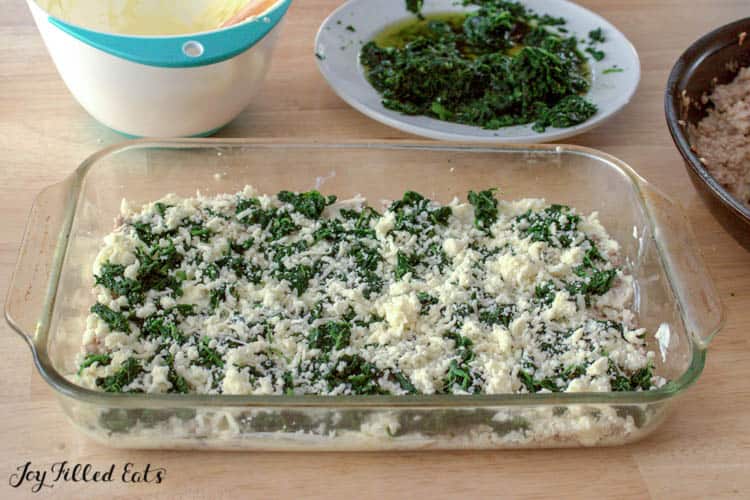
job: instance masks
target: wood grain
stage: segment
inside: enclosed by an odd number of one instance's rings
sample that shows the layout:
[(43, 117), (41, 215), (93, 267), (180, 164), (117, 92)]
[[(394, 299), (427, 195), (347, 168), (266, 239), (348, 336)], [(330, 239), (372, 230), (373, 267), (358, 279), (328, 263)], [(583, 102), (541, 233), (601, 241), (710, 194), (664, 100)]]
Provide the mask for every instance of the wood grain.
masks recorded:
[[(671, 416), (654, 436), (634, 445), (619, 448), (541, 451), (369, 454), (190, 453), (117, 451), (96, 446), (73, 431), (52, 393), (36, 373), (27, 346), (5, 325), (0, 323), (3, 362), (0, 366), (0, 480), (0, 498), (13, 498), (56, 494), (65, 497), (217, 498), (221, 496), (288, 497), (496, 497), (690, 498), (747, 497), (750, 493), (750, 390), (747, 382), (750, 378), (750, 256), (719, 227), (695, 193), (665, 127), (662, 108), (663, 91), (673, 60), (698, 36), (727, 22), (750, 15), (750, 4), (745, 0), (581, 0), (616, 25), (633, 41), (641, 56), (644, 78), (635, 99), (622, 113), (594, 131), (570, 141), (618, 155), (686, 208), (726, 309), (727, 323), (710, 348), (706, 369), (700, 380), (675, 405)], [(23, 1), (0, 0), (0, 47), (4, 48), (0, 63), (0, 187), (0, 285), (7, 286), (33, 196), (44, 187), (65, 178), (85, 157), (102, 147), (123, 139), (90, 119), (67, 92), (43, 46)], [(320, 23), (340, 0), (297, 0), (291, 8), (273, 67), (261, 95), (221, 135), (227, 137), (279, 137), (332, 142), (345, 139), (410, 139), (406, 135), (376, 123), (349, 108), (327, 86), (315, 67), (312, 40)], [(42, 467), (61, 460), (89, 463), (101, 467), (128, 462), (166, 467), (168, 473), (163, 484), (61, 484), (34, 496), (26, 486), (15, 490), (8, 485), (8, 476), (27, 460)]]

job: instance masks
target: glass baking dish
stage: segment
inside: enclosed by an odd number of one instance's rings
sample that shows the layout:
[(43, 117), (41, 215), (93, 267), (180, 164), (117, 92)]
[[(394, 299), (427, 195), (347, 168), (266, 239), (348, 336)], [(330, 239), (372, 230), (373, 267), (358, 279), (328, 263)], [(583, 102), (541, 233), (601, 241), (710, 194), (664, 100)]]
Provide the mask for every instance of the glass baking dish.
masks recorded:
[[(176, 140), (153, 142), (141, 140), (110, 147), (90, 157), (66, 180), (43, 191), (34, 204), (5, 308), (8, 323), (29, 343), (40, 374), (55, 391), (65, 412), (79, 429), (104, 445), (127, 448), (199, 448), (287, 450), (360, 450), (488, 448), (616, 445), (634, 441), (657, 429), (673, 399), (698, 378), (704, 365), (707, 345), (723, 323), (722, 310), (682, 209), (667, 199), (621, 161), (597, 151), (574, 146), (480, 147), (434, 143), (292, 144), (246, 140)], [(662, 389), (645, 392), (518, 394), (471, 396), (238, 396), (111, 394), (87, 390), (70, 382), (91, 298), (92, 263), (104, 236), (112, 230), (122, 197), (143, 204), (172, 191), (184, 196), (238, 191), (248, 183), (262, 192), (317, 189), (344, 197), (361, 194), (371, 200), (394, 199), (410, 188), (442, 202), (476, 189), (497, 186), (503, 198), (541, 197), (586, 211), (599, 211), (602, 223), (621, 244), (635, 283), (635, 312), (649, 332), (649, 347), (657, 352), (656, 373), (671, 380)]]

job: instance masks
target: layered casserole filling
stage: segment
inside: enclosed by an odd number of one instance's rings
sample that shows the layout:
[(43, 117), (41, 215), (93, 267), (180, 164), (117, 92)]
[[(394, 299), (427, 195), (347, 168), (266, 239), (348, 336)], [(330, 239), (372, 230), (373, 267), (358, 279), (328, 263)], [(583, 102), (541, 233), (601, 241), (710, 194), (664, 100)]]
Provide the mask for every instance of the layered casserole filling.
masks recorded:
[(473, 192), (444, 206), (410, 190), (400, 199), (375, 208), (361, 198), (340, 201), (315, 191), (300, 193), (284, 191), (270, 197), (247, 187), (241, 193), (182, 198), (172, 194), (136, 210), (124, 203), (120, 225), (107, 237), (94, 265), (96, 301), (88, 315), (76, 380), (84, 386), (110, 392), (284, 395), (469, 394), (651, 390), (665, 382), (653, 374), (653, 353), (645, 348), (646, 331), (637, 325), (631, 309), (634, 279), (626, 272), (618, 243), (609, 237), (595, 213), (587, 215), (537, 199), (503, 201), (494, 190)]

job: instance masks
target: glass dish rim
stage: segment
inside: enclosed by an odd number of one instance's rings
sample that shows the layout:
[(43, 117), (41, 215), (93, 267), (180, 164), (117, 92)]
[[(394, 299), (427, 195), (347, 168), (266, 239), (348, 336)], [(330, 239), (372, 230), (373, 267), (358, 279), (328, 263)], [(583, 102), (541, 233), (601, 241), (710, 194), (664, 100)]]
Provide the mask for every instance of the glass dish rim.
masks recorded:
[[(63, 263), (68, 247), (68, 239), (82, 191), (83, 181), (91, 168), (103, 159), (134, 149), (219, 149), (223, 148), (286, 149), (307, 149), (412, 150), (479, 153), (549, 154), (554, 155), (573, 154), (605, 162), (626, 176), (635, 192), (652, 232), (655, 224), (643, 194), (643, 188), (649, 188), (671, 201), (624, 162), (606, 153), (594, 149), (576, 145), (548, 144), (494, 145), (404, 140), (400, 141), (386, 140), (344, 141), (333, 143), (259, 139), (152, 139), (147, 138), (121, 142), (102, 149), (89, 156), (67, 177), (45, 189), (71, 182), (68, 192), (61, 234), (66, 233), (66, 238), (59, 238), (40, 317), (33, 337), (11, 317), (10, 302), (19, 268), (17, 263), (12, 276), (4, 310), (6, 320), (13, 330), (29, 344), (39, 375), (60, 395), (82, 402), (117, 408), (207, 408), (234, 407), (263, 408), (316, 408), (333, 409), (366, 408), (370, 409), (403, 408), (454, 408), (524, 406), (543, 407), (591, 404), (596, 405), (652, 404), (667, 401), (690, 386), (699, 378), (705, 364), (707, 345), (702, 345), (686, 330), (693, 351), (688, 368), (677, 378), (656, 390), (594, 393), (553, 393), (474, 395), (329, 396), (307, 395), (294, 396), (282, 395), (241, 395), (109, 393), (88, 389), (73, 383), (55, 369), (48, 356), (47, 343), (49, 320), (53, 310)], [(662, 247), (657, 239), (656, 244), (661, 266), (666, 269)], [(725, 322), (725, 311), (721, 306), (720, 319), (713, 333), (718, 332)], [(675, 284), (667, 271), (669, 286), (674, 291)], [(30, 220), (24, 234), (28, 234)]]

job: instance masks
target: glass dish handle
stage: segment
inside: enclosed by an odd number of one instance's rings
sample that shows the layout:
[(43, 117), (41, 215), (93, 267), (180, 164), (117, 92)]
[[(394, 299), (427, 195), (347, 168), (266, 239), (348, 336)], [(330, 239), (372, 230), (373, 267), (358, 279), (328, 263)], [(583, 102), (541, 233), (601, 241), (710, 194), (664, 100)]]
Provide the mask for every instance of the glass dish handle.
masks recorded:
[(33, 204), (19, 252), (16, 267), (13, 274), (5, 305), (5, 317), (11, 327), (25, 339), (34, 351), (36, 336), (46, 328), (59, 273), (59, 265), (66, 247), (67, 239), (69, 234), (70, 214), (73, 205), (71, 185), (76, 181), (74, 177), (43, 190), (36, 198)]
[(701, 251), (695, 246), (695, 237), (689, 220), (681, 206), (644, 181), (639, 181), (640, 188), (654, 218), (654, 233), (672, 286), (682, 310), (687, 331), (704, 350), (722, 326), (724, 320), (722, 304), (713, 285), (713, 281), (703, 259)]

